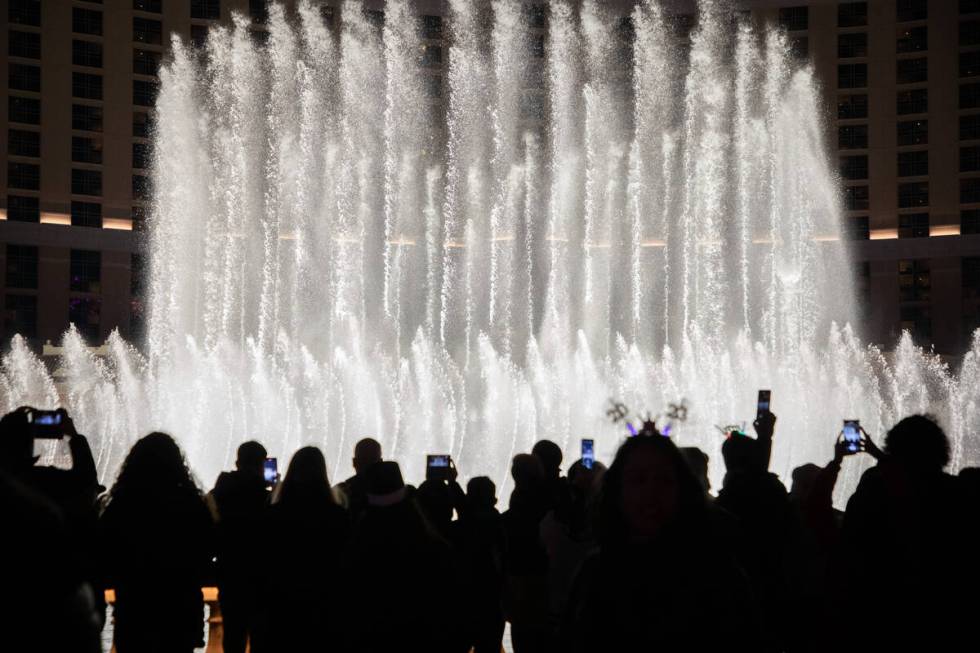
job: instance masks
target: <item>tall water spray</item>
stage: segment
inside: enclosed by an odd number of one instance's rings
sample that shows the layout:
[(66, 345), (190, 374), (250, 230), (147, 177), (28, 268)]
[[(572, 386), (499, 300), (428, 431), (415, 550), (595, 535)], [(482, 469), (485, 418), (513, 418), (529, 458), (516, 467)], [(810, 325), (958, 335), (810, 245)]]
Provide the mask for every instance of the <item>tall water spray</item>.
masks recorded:
[(714, 426), (752, 420), (756, 389), (771, 388), (779, 423), (773, 467), (783, 475), (800, 462), (828, 460), (841, 418), (857, 418), (874, 434), (909, 412), (934, 409), (954, 438), (954, 466), (978, 462), (980, 338), (956, 375), (905, 338), (889, 357), (860, 343), (848, 325), (854, 315), (849, 258), (840, 236), (840, 191), (828, 160), (813, 71), (791, 59), (784, 34), (734, 19), (721, 1), (703, 0), (690, 34), (654, 0), (639, 1), (626, 20), (599, 0), (549, 2), (546, 34), (533, 30), (519, 0), (450, 0), (442, 75), (419, 62), (427, 47), (410, 0), (388, 0), (383, 18), (345, 0), (336, 27), (328, 27), (313, 4), (301, 1), (295, 14), (273, 5), (266, 44), (254, 43), (245, 17), (212, 31), (202, 51), (174, 39), (171, 60), (162, 70), (154, 143), (147, 339), (137, 348), (112, 335), (107, 355), (96, 357), (70, 329), (56, 380), (16, 337), (2, 363), (0, 407), (66, 405), (93, 441), (101, 472), (112, 475), (133, 439), (153, 428), (176, 434), (205, 483), (232, 462), (237, 443), (256, 437), (282, 458), (304, 443), (323, 446), (336, 479), (344, 474), (354, 440), (371, 434), (418, 479), (426, 452), (450, 452), (465, 476), (488, 472), (505, 485), (510, 458), (542, 437), (557, 441), (574, 460), (580, 437), (596, 437), (599, 456), (608, 460), (624, 433), (604, 416), (610, 396), (643, 414), (686, 398), (691, 417), (674, 431), (679, 442), (704, 448), (718, 480), (721, 438)]

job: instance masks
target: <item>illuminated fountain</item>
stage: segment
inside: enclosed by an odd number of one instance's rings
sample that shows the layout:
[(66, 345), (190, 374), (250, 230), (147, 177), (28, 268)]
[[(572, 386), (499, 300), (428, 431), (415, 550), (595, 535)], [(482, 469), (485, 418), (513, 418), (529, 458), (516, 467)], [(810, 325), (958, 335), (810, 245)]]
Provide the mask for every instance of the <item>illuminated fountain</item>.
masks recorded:
[[(339, 14), (339, 29), (327, 29), (317, 8), (303, 2), (294, 16), (272, 7), (267, 44), (255, 45), (241, 16), (231, 28), (215, 28), (201, 53), (178, 41), (162, 73), (154, 145), (147, 339), (138, 349), (113, 335), (105, 357), (94, 356), (73, 330), (64, 337), (59, 386), (18, 338), (3, 361), (0, 408), (65, 403), (92, 440), (102, 473), (112, 475), (133, 439), (152, 428), (177, 434), (203, 482), (231, 464), (238, 443), (256, 437), (282, 458), (306, 442), (322, 446), (338, 480), (346, 474), (353, 441), (370, 434), (418, 480), (426, 452), (451, 452), (465, 477), (484, 472), (505, 484), (510, 457), (540, 438), (554, 439), (573, 460), (581, 437), (596, 437), (598, 457), (608, 461), (624, 432), (604, 416), (611, 396), (642, 414), (686, 397), (692, 416), (675, 431), (679, 443), (701, 446), (711, 457), (716, 486), (721, 474), (718, 425), (752, 420), (757, 388), (771, 388), (779, 422), (773, 465), (783, 476), (803, 461), (828, 461), (842, 418), (858, 418), (874, 434), (909, 412), (934, 409), (955, 441), (954, 466), (979, 463), (980, 339), (955, 375), (906, 339), (888, 356), (861, 344), (848, 325), (855, 314), (847, 245), (840, 240), (840, 190), (829, 160), (812, 71), (792, 60), (784, 35), (737, 22), (721, 2), (703, 1), (691, 38), (653, 1), (639, 3), (626, 23), (599, 0), (549, 3), (544, 48), (539, 47), (519, 0), (450, 0), (441, 86), (409, 0), (388, 0), (383, 21), (349, 0)], [(852, 488), (861, 466), (849, 464), (843, 485)]]

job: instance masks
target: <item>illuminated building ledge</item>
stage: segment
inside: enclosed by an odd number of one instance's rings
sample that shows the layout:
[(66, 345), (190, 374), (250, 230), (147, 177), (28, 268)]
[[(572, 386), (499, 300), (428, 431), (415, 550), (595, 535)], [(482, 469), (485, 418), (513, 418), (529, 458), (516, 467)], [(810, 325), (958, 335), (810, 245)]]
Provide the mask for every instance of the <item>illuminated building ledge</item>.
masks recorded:
[[(71, 218), (70, 214), (55, 212), (41, 212), (39, 220), (40, 224), (64, 226), (71, 226)], [(133, 231), (132, 220), (128, 218), (122, 218), (104, 217), (102, 223), (102, 229), (114, 230)], [(7, 221), (7, 209), (0, 207), (0, 221)]]
[[(930, 225), (929, 237), (956, 236), (960, 235), (960, 225)], [(882, 240), (899, 239), (898, 228), (889, 228), (887, 229), (872, 229), (869, 234), (869, 240)]]

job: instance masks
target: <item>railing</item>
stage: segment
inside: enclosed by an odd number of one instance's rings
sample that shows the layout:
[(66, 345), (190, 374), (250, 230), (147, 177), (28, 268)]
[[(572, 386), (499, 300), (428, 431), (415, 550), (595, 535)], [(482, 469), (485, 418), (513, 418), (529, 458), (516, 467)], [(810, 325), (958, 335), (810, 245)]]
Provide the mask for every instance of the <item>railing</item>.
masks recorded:
[[(208, 608), (207, 617), (208, 630), (205, 653), (223, 653), (222, 643), (223, 632), (222, 627), (223, 622), (218, 601), (218, 589), (214, 587), (203, 587), (202, 592), (204, 601)], [(115, 604), (115, 593), (114, 589), (107, 589), (105, 593), (106, 604)], [(115, 653), (114, 644), (111, 653)]]

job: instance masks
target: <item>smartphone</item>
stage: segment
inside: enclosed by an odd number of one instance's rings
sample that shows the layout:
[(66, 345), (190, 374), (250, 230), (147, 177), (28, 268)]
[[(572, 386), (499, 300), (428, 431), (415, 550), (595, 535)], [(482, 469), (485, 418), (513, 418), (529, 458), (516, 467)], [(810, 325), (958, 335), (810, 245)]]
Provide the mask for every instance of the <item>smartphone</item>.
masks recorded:
[(849, 452), (858, 452), (860, 449), (860, 445), (862, 437), (859, 420), (850, 419), (852, 420), (844, 420), (843, 425), (843, 437)]
[(28, 413), (27, 419), (31, 426), (32, 436), (36, 439), (61, 439), (64, 435), (63, 416), (63, 412), (59, 410), (51, 411), (33, 410)]
[(594, 439), (581, 439), (581, 457), (583, 465), (586, 469), (592, 469), (594, 462)]
[(765, 414), (770, 412), (770, 406), (771, 390), (765, 389), (767, 390), (759, 390), (758, 394), (757, 409), (757, 417), (760, 417)]
[(278, 478), (277, 459), (273, 457), (265, 458), (263, 469), (264, 475), (264, 480), (267, 485), (273, 485), (277, 482)]
[(450, 465), (451, 457), (447, 454), (432, 454), (427, 455), (426, 476), (426, 480), (448, 480), (450, 477)]

